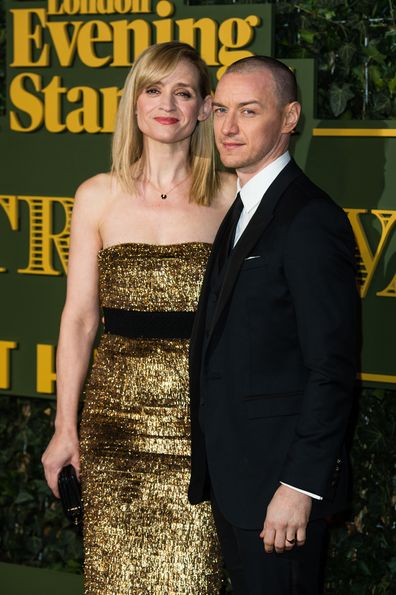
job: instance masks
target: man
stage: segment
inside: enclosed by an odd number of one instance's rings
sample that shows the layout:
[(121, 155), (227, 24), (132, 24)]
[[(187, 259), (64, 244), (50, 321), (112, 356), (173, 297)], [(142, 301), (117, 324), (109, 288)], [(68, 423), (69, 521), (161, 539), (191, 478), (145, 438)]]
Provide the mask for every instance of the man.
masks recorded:
[(192, 474), (189, 495), (192, 504), (210, 498), (225, 560), (236, 595), (318, 594), (321, 557), (325, 540), (325, 517), (346, 505), (346, 468), (343, 442), (350, 413), (355, 376), (356, 292), (354, 276), (354, 239), (344, 211), (305, 176), (288, 154), (289, 139), (297, 124), (301, 109), (296, 97), (296, 82), (293, 73), (279, 61), (266, 57), (252, 57), (238, 61), (229, 68), (217, 86), (214, 102), (214, 123), (216, 142), (224, 165), (237, 171), (239, 192), (216, 237), (205, 280), (191, 342)]

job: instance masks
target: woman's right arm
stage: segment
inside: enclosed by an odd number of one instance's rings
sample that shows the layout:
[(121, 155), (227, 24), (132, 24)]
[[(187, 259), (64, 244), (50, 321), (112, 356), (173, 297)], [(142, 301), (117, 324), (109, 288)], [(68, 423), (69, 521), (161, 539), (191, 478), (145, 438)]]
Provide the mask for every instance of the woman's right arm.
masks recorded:
[(64, 465), (72, 464), (79, 475), (80, 457), (77, 427), (77, 414), (80, 395), (87, 372), (99, 320), (97, 254), (102, 245), (98, 225), (101, 200), (98, 191), (97, 177), (81, 185), (77, 192), (72, 216), (66, 302), (62, 313), (56, 361), (57, 377), (57, 408), (55, 422), (55, 432), (42, 458), (46, 480), (54, 495), (59, 497), (57, 482), (59, 472)]

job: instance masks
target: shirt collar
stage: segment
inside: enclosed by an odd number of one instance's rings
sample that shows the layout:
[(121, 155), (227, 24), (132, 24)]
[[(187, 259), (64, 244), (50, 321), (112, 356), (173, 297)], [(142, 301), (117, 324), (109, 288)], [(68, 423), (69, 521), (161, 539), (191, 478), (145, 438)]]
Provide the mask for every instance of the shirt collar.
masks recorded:
[(266, 191), (285, 166), (287, 165), (291, 158), (290, 153), (287, 151), (256, 174), (241, 188), (239, 177), (237, 183), (237, 190), (240, 194), (246, 213), (257, 207)]

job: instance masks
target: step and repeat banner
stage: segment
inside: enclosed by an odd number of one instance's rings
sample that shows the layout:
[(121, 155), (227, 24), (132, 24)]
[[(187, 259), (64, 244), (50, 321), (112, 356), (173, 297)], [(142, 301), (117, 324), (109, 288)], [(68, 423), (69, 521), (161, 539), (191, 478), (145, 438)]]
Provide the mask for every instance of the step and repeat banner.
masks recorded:
[[(73, 195), (78, 185), (89, 176), (109, 169), (110, 141), (123, 82), (136, 57), (150, 44), (172, 40), (184, 41), (196, 47), (211, 69), (214, 87), (228, 65), (240, 58), (258, 53), (274, 55), (273, 5), (259, 4), (190, 7), (180, 0), (21, 0), (5, 3), (7, 23), (7, 100), (5, 113), (0, 118), (0, 149), (1, 153), (0, 200), (0, 393), (36, 397), (54, 396), (56, 380), (54, 363), (60, 316), (64, 301)], [(362, 305), (362, 353), (360, 377), (365, 384), (396, 387), (396, 343), (395, 320), (396, 288), (396, 121), (319, 121), (315, 116), (315, 66), (312, 60), (288, 60), (287, 64), (296, 71), (304, 115), (293, 141), (293, 153), (300, 166), (344, 208), (350, 219), (357, 240), (358, 282)]]

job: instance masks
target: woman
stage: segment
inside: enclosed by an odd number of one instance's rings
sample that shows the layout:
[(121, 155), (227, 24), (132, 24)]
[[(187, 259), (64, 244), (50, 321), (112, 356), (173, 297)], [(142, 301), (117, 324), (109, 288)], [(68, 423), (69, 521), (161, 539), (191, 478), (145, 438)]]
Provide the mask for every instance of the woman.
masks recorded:
[[(85, 593), (97, 595), (155, 593), (215, 594), (219, 589), (221, 578), (217, 543), (209, 509), (204, 505), (193, 507), (188, 504), (189, 451), (188, 340), (207, 258), (217, 229), (235, 194), (235, 177), (214, 171), (213, 143), (209, 116), (211, 111), (210, 85), (206, 65), (189, 45), (173, 42), (150, 47), (138, 58), (126, 81), (113, 140), (113, 165), (111, 174), (101, 174), (85, 182), (77, 191), (72, 223), (67, 296), (62, 318), (57, 358), (58, 402), (54, 435), (43, 457), (46, 479), (57, 497), (57, 477), (62, 466), (71, 463), (79, 472), (81, 447), (81, 471), (84, 505)], [(86, 389), (80, 440), (77, 434), (77, 407), (99, 321), (99, 305), (103, 308), (105, 329)]]

